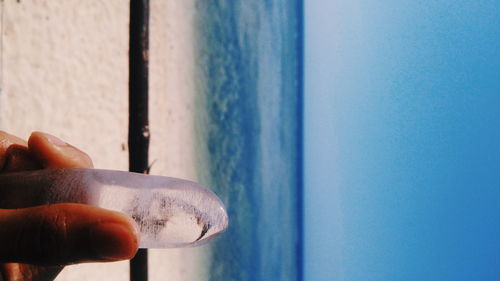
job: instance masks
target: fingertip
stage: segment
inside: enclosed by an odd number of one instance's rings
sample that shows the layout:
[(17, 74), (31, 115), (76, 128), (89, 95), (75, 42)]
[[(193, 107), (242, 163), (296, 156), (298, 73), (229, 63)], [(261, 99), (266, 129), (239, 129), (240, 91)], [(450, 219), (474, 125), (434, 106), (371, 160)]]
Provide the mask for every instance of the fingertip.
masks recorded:
[(52, 135), (42, 132), (33, 132), (28, 141), (28, 147), (31, 152), (40, 162), (44, 168), (62, 168), (64, 167), (69, 168), (73, 167), (86, 168), (93, 168), (93, 162), (87, 154), (73, 146)]
[[(108, 262), (130, 259), (135, 256), (138, 249), (139, 241), (139, 236), (138, 227), (134, 220), (122, 213), (90, 206), (68, 203), (70, 204), (58, 204), (62, 208), (66, 208), (71, 211), (72, 215), (67, 217), (73, 218), (69, 222), (75, 224), (73, 237), (80, 237), (80, 239), (74, 242), (75, 252), (87, 253), (81, 257), (75, 262), (91, 262), (95, 261)], [(80, 212), (81, 216), (74, 216)]]
[(135, 256), (138, 249), (138, 239), (133, 227), (125, 223), (111, 223), (102, 223), (95, 225), (92, 229), (90, 236), (91, 242), (89, 243), (91, 248), (92, 254), (98, 261), (116, 261), (130, 259)]
[(0, 230), (0, 237), (6, 241), (18, 241), (14, 243), (8, 243), (0, 244), (0, 262), (16, 262), (49, 265), (62, 265), (86, 262), (106, 262), (130, 259), (135, 255), (138, 249), (139, 239), (135, 223), (125, 215), (121, 213), (86, 205), (70, 203), (65, 203), (15, 210), (0, 210), (0, 221), (3, 226)]
[(91, 231), (89, 245), (96, 260), (105, 261), (114, 261), (130, 259), (134, 257), (138, 250), (139, 242), (139, 228), (136, 222), (128, 216), (122, 213), (103, 209), (95, 208), (96, 212), (101, 212), (101, 217), (106, 218), (90, 226)]
[[(73, 235), (82, 238), (79, 242), (75, 243), (77, 248), (81, 249), (83, 254), (83, 249), (88, 249), (87, 254), (81, 257), (77, 262), (84, 262), (101, 261), (106, 262), (130, 259), (135, 256), (138, 249), (139, 241), (139, 235), (138, 226), (133, 219), (122, 213), (90, 206), (71, 204), (60, 204), (61, 207), (70, 209), (73, 214), (83, 211), (82, 215), (73, 218), (73, 222), (82, 226), (79, 227), (75, 226), (75, 231), (80, 232)], [(75, 249), (75, 252), (79, 251)]]
[(28, 151), (27, 145), (26, 141), (19, 138), (4, 131), (0, 131), (0, 170), (4, 172), (13, 171), (20, 169), (34, 169), (37, 167), (36, 163), (33, 159)]
[(40, 140), (45, 141), (47, 141), (55, 145), (59, 146), (63, 146), (68, 145), (67, 143), (56, 137), (50, 134), (39, 131), (34, 131), (30, 136), (29, 141), (28, 139), (28, 144), (33, 141), (35, 142)]

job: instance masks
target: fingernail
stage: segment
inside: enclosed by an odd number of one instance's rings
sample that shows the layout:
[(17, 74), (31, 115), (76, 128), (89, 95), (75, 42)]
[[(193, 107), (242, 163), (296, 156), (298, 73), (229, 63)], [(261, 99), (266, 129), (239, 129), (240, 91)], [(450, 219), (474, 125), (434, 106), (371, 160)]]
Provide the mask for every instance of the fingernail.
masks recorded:
[(128, 259), (132, 258), (135, 254), (137, 250), (137, 234), (135, 228), (133, 227), (118, 223), (100, 223), (95, 225), (91, 228), (90, 237), (91, 252), (96, 256), (94, 257), (107, 261), (114, 261)]
[(49, 142), (57, 146), (66, 146), (69, 144), (52, 135), (45, 133), (41, 133)]

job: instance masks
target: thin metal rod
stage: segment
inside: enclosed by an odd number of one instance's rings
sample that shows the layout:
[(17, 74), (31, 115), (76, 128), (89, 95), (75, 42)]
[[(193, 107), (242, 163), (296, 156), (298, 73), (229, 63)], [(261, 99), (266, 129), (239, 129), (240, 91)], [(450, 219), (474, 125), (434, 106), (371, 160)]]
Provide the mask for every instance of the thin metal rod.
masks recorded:
[[(148, 111), (148, 85), (149, 29), (149, 0), (130, 0), (130, 31), (129, 54), (129, 134), (128, 138), (129, 154), (129, 169), (131, 172), (148, 173), (149, 130)], [(130, 262), (130, 281), (148, 281), (148, 257), (146, 249), (140, 249), (137, 254)]]

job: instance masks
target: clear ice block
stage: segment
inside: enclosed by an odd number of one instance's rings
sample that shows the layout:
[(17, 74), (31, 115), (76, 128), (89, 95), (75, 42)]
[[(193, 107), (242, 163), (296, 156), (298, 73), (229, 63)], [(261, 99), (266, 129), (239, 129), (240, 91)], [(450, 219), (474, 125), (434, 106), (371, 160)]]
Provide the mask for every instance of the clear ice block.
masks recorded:
[(196, 246), (206, 243), (225, 230), (228, 224), (228, 217), (223, 205), (217, 196), (206, 188), (196, 183), (181, 179), (110, 170), (75, 168), (65, 168), (61, 169), (47, 169), (4, 174), (0, 175), (0, 208), (19, 208), (58, 203), (82, 203), (124, 213), (133, 218), (139, 226), (140, 232), (139, 248), (167, 248)]

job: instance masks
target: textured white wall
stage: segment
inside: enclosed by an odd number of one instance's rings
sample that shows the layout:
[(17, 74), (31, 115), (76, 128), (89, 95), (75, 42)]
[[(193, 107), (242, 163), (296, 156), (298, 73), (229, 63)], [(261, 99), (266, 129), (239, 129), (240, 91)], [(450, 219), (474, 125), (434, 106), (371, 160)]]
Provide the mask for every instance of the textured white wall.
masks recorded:
[(3, 129), (26, 137), (33, 130), (47, 130), (81, 147), (94, 156), (96, 166), (110, 168), (127, 169), (127, 152), (121, 150), (121, 143), (126, 142), (127, 130), (127, 99), (128, 5), (123, 5), (124, 1), (25, 1), (5, 0), (3, 4), (3, 63), (1, 119)]
[[(38, 130), (50, 132), (79, 147), (90, 154), (97, 168), (128, 170), (127, 136), (128, 122), (128, 40), (129, 2), (122, 0), (68, 0), (62, 1), (40, 0), (3, 0), (2, 5), (2, 15), (0, 95), (0, 129), (26, 138), (31, 131)], [(152, 0), (150, 69), (151, 143), (150, 159), (155, 161), (151, 173), (196, 180), (196, 165), (194, 152), (192, 62), (193, 52), (192, 37), (193, 1)], [(206, 254), (203, 249), (150, 250), (150, 280), (205, 280), (205, 269), (201, 265)], [(66, 268), (57, 280), (128, 280), (128, 262), (76, 265)]]

